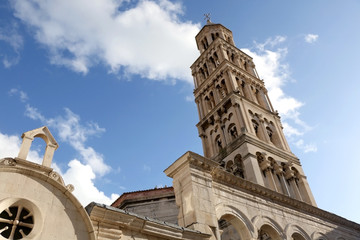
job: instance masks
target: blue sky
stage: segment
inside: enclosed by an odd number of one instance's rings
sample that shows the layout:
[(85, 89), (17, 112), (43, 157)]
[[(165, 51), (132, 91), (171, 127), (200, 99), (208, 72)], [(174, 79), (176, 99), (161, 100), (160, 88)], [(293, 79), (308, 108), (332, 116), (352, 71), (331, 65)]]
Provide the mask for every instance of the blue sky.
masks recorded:
[[(360, 212), (357, 207), (360, 197), (360, 178), (359, 142), (360, 128), (357, 124), (360, 84), (358, 80), (358, 58), (360, 51), (360, 3), (356, 1), (239, 1), (170, 1), (166, 0), (154, 1), (89, 0), (63, 1), (12, 0), (0, 2), (0, 157), (16, 157), (23, 132), (47, 125), (61, 147), (55, 152), (53, 167), (64, 175), (65, 182), (75, 185), (75, 194), (84, 205), (93, 200), (110, 204), (120, 193), (170, 185), (171, 181), (162, 171), (188, 150), (203, 154), (195, 125), (198, 120), (197, 110), (192, 98), (193, 85), (189, 67), (199, 55), (194, 37), (205, 22), (203, 14), (210, 13), (213, 22), (222, 24), (232, 30), (237, 47), (253, 56), (259, 74), (265, 81), (273, 105), (281, 114), (284, 130), (292, 150), (300, 159), (318, 205), (323, 209), (360, 223)], [(44, 144), (36, 139), (28, 157), (33, 161), (41, 161)]]

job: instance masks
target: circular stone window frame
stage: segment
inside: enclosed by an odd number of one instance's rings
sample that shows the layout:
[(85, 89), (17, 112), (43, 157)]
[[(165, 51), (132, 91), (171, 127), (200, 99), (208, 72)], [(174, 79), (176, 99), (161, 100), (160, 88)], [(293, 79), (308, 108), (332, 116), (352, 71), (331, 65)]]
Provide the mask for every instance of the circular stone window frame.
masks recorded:
[[(31, 212), (33, 216), (33, 222), (34, 226), (29, 234), (23, 238), (21, 239), (34, 239), (39, 236), (42, 230), (43, 226), (43, 220), (42, 215), (40, 210), (35, 204), (30, 201), (26, 199), (18, 198), (7, 198), (0, 201), (0, 213), (7, 209), (8, 208), (12, 207), (21, 206), (25, 208)], [(12, 240), (7, 238), (6, 238), (1, 235), (0, 236), (0, 240)]]

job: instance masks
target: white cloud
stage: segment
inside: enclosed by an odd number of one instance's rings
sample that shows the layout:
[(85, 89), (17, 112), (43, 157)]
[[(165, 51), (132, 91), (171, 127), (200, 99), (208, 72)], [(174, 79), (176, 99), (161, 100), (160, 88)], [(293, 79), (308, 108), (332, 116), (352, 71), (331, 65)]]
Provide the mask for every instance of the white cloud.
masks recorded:
[(257, 70), (259, 74), (264, 80), (268, 90), (268, 94), (273, 106), (279, 113), (282, 118), (282, 121), (284, 129), (284, 133), (289, 139), (292, 142), (299, 148), (306, 152), (312, 151), (316, 151), (316, 145), (310, 145), (300, 144), (294, 140), (301, 136), (312, 128), (300, 119), (300, 108), (305, 104), (300, 101), (284, 93), (282, 89), (285, 84), (291, 79), (291, 75), (288, 64), (284, 60), (288, 51), (286, 47), (279, 47), (279, 45), (284, 44), (287, 38), (279, 35), (274, 38), (269, 38), (263, 43), (255, 43), (255, 47), (253, 50), (245, 49), (241, 49), (246, 53), (252, 57), (256, 65)]
[(319, 36), (320, 35), (314, 34), (306, 34), (304, 38), (305, 42), (309, 43), (313, 43), (317, 41)]
[(84, 206), (88, 204), (93, 201), (110, 205), (110, 204), (116, 200), (120, 196), (117, 194), (112, 194), (108, 197), (101, 191), (95, 187), (94, 182), (96, 176), (91, 166), (82, 164), (79, 160), (75, 159), (69, 162), (67, 171), (63, 175), (64, 181), (72, 184), (76, 186), (73, 193), (79, 200)]
[(26, 102), (28, 100), (28, 96), (27, 93), (21, 90), (14, 88), (13, 88), (8, 92), (10, 96), (18, 95), (20, 99), (21, 102)]
[(312, 152), (316, 152), (317, 150), (317, 148), (315, 144), (305, 144), (303, 140), (301, 139), (299, 140), (298, 141), (294, 143), (298, 148), (302, 149), (305, 153)]
[(273, 105), (275, 109), (279, 111), (280, 115), (285, 118), (294, 118), (294, 116), (297, 118), (299, 114), (298, 110), (304, 104), (292, 97), (285, 94), (282, 89), (284, 85), (289, 79), (290, 73), (288, 65), (282, 61), (287, 56), (287, 48), (278, 48), (272, 51), (271, 49), (275, 47), (279, 44), (284, 42), (287, 38), (280, 36), (273, 38), (275, 39), (270, 38), (265, 41), (265, 43), (255, 43), (255, 49), (252, 51), (248, 49), (241, 49), (246, 53), (253, 57), (254, 62), (256, 63), (256, 67), (259, 74), (264, 80), (267, 88), (269, 96)]
[(146, 0), (138, 1), (133, 7), (123, 1), (105, 0), (80, 0), (76, 1), (64, 0), (45, 1), (25, 0), (14, 0), (13, 5), (15, 16), (33, 28), (35, 39), (49, 49), (51, 63), (66, 66), (78, 72), (86, 74), (90, 67), (100, 63), (108, 67), (111, 73), (117, 73), (121, 68), (123, 74), (137, 74), (154, 80), (179, 79), (192, 83), (192, 78), (189, 69), (189, 65), (197, 56), (194, 36), (198, 33), (200, 25), (181, 21), (182, 6), (167, 0)]
[(0, 58), (2, 58), (2, 62), (5, 68), (9, 68), (17, 64), (20, 60), (20, 56), (19, 52), (23, 47), (23, 40), (22, 36), (18, 33), (18, 25), (14, 22), (7, 25), (2, 25), (0, 28), (0, 41), (3, 41), (10, 45), (14, 52), (14, 56), (12, 56), (13, 54), (6, 53), (2, 51), (0, 51)]

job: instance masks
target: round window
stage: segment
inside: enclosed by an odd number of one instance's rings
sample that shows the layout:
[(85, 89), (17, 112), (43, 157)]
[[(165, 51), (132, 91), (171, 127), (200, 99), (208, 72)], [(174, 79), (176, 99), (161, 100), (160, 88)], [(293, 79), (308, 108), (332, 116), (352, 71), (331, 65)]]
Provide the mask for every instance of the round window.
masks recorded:
[(0, 232), (1, 236), (7, 239), (14, 240), (18, 239), (22, 239), (29, 235), (32, 230), (34, 226), (34, 220), (33, 213), (22, 205), (14, 205), (7, 208), (0, 213)]

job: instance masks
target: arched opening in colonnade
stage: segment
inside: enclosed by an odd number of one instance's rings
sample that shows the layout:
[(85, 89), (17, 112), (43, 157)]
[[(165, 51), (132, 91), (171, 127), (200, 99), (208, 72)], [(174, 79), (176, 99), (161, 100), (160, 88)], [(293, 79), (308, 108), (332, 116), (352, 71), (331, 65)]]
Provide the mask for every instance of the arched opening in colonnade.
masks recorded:
[(292, 240), (306, 240), (302, 235), (298, 233), (293, 233), (295, 234), (292, 234), (291, 238), (292, 236)]
[(270, 225), (264, 224), (260, 229), (258, 235), (258, 240), (282, 240), (279, 233), (272, 227)]
[(227, 215), (222, 216), (218, 222), (221, 238), (221, 240), (244, 240), (251, 239), (251, 235), (249, 230), (245, 223), (241, 220), (235, 216), (229, 214), (225, 214)]

